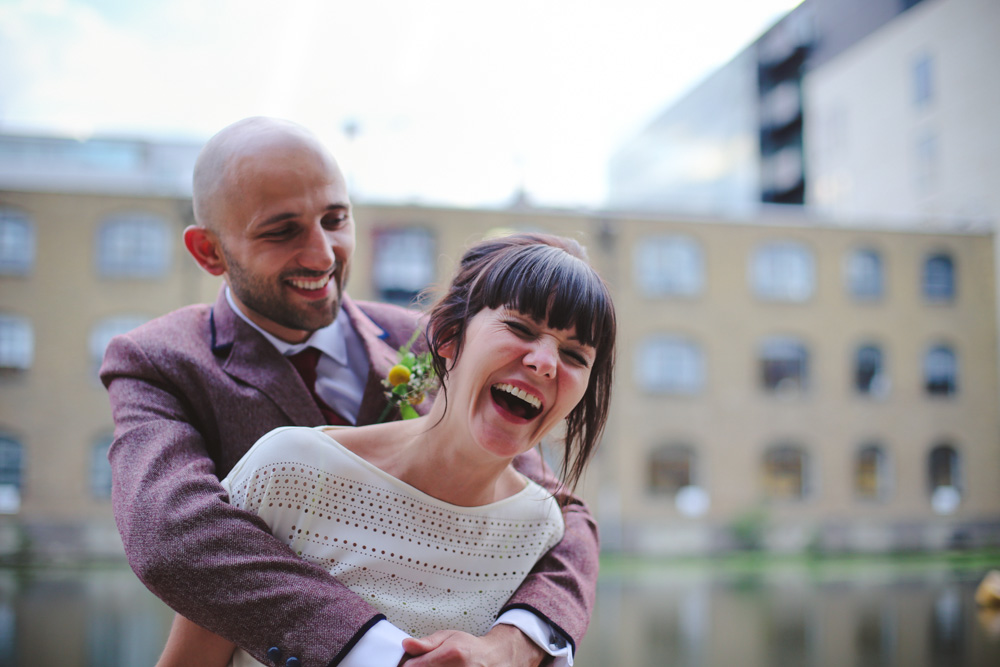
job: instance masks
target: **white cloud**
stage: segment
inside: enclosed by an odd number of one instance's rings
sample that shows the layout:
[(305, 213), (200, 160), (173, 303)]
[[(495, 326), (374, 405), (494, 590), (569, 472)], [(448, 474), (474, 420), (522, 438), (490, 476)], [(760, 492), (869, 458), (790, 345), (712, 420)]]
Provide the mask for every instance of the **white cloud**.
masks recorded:
[[(0, 9), (0, 126), (79, 134), (89, 132), (205, 137), (231, 121), (253, 114), (279, 115), (300, 121), (325, 137), (354, 164), (359, 188), (373, 194), (469, 203), (506, 201), (522, 181), (542, 203), (598, 203), (602, 194), (606, 155), (681, 91), (693, 85), (709, 68), (722, 64), (793, 3), (789, 0), (706, 0), (696, 3), (666, 3), (655, 0), (510, 0), (502, 4), (449, 0), (291, 1), (251, 0), (87, 3), (82, 0), (5, 0)], [(355, 146), (345, 147), (343, 126), (355, 120), (361, 129)]]

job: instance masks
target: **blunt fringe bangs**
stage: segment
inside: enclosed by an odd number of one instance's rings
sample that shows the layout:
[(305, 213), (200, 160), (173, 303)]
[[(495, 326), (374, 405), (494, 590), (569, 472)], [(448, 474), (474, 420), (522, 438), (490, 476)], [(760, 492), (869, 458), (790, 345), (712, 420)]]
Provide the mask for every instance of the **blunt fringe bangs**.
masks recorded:
[[(589, 264), (583, 247), (574, 240), (554, 235), (522, 233), (484, 241), (469, 249), (461, 260), (458, 272), (444, 295), (431, 310), (428, 328), (428, 340), (437, 374), (443, 381), (449, 369), (438, 351), (445, 345), (454, 344), (456, 361), (460, 356), (467, 322), (481, 310), (508, 307), (556, 329), (575, 329), (580, 342), (595, 348), (596, 354), (587, 391), (581, 401), (566, 418), (566, 442), (562, 470), (564, 483), (572, 488), (581, 476), (598, 443), (608, 416), (615, 354), (616, 321), (613, 303), (605, 282)], [(446, 390), (442, 389), (443, 398), (447, 400)]]

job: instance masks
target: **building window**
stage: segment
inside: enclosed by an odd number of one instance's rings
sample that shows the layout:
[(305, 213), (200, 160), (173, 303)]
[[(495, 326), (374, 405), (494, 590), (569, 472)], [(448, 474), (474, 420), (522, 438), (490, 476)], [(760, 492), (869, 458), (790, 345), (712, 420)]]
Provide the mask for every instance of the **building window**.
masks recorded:
[(872, 501), (884, 500), (888, 494), (888, 471), (887, 456), (883, 448), (876, 444), (868, 444), (861, 447), (858, 451), (855, 459), (854, 478), (854, 488), (856, 497), (861, 500)]
[(801, 448), (793, 445), (781, 445), (770, 448), (765, 454), (763, 462), (764, 495), (771, 500), (803, 500), (807, 495), (807, 456)]
[(916, 189), (918, 196), (924, 196), (937, 184), (939, 176), (939, 152), (937, 134), (932, 131), (927, 131), (917, 138), (914, 145), (913, 176)]
[(912, 74), (914, 104), (919, 108), (927, 106), (934, 98), (933, 61), (930, 55), (924, 54), (917, 58), (913, 65)]
[(101, 320), (92, 328), (88, 341), (88, 345), (92, 369), (95, 374), (102, 364), (105, 351), (112, 338), (117, 335), (126, 333), (146, 322), (149, 318), (137, 315), (123, 315), (110, 317)]
[(156, 278), (165, 275), (169, 269), (171, 250), (169, 225), (162, 219), (152, 215), (135, 214), (109, 218), (102, 223), (97, 235), (97, 269), (100, 276), (110, 278)]
[(373, 280), (375, 290), (381, 300), (402, 305), (410, 305), (433, 280), (435, 271), (435, 245), (433, 237), (427, 229), (387, 229), (379, 230), (374, 233)]
[(888, 379), (884, 371), (883, 354), (881, 348), (875, 345), (862, 345), (855, 352), (855, 388), (859, 394), (874, 397), (882, 397), (888, 394)]
[(704, 280), (704, 264), (702, 248), (697, 242), (690, 238), (675, 236), (645, 238), (636, 245), (634, 253), (634, 270), (635, 279), (641, 291), (648, 296), (667, 296), (671, 295), (690, 296), (701, 292)]
[(846, 264), (846, 280), (849, 292), (852, 297), (859, 300), (873, 300), (880, 299), (883, 295), (883, 270), (880, 252), (870, 249), (858, 249), (849, 255)]
[(778, 242), (764, 245), (757, 249), (753, 257), (751, 268), (751, 280), (755, 294), (759, 297), (767, 300), (800, 302), (808, 299), (813, 295), (815, 280), (815, 271), (813, 255), (810, 250), (801, 244), (793, 242)]
[(761, 347), (760, 360), (762, 385), (765, 390), (779, 395), (796, 395), (806, 390), (808, 378), (808, 353), (804, 345), (795, 339), (783, 337), (774, 337), (765, 340)]
[(32, 365), (34, 349), (32, 326), (28, 319), (19, 316), (0, 314), (0, 369), (26, 370)]
[(936, 302), (945, 302), (953, 300), (956, 292), (954, 262), (948, 254), (936, 254), (927, 258), (924, 264), (923, 277), (923, 292), (926, 300)]
[(648, 477), (647, 488), (651, 494), (673, 496), (682, 489), (692, 485), (694, 454), (690, 447), (683, 445), (662, 446), (652, 452), (649, 457)]
[(924, 367), (925, 389), (928, 394), (934, 396), (953, 396), (957, 391), (957, 358), (955, 352), (947, 345), (937, 345), (928, 350), (924, 359)]
[(27, 275), (34, 265), (36, 249), (35, 229), (30, 219), (24, 214), (14, 209), (4, 207), (0, 209), (0, 275)]
[(703, 390), (705, 379), (705, 364), (701, 349), (697, 344), (678, 337), (666, 336), (653, 336), (641, 342), (636, 358), (635, 377), (638, 385), (645, 390), (658, 393), (692, 395)]
[(930, 498), (934, 511), (939, 514), (950, 514), (955, 510), (960, 502), (962, 489), (960, 474), (961, 457), (954, 447), (948, 444), (943, 444), (935, 447), (930, 451), (928, 458), (928, 477)]
[(7, 436), (0, 436), (0, 514), (13, 514), (19, 512), (20, 504), (23, 469), (23, 446), (16, 440)]
[(112, 480), (110, 463), (108, 459), (108, 452), (113, 439), (112, 435), (106, 435), (99, 438), (92, 447), (90, 467), (90, 486), (93, 497), (100, 499), (109, 499), (111, 495)]

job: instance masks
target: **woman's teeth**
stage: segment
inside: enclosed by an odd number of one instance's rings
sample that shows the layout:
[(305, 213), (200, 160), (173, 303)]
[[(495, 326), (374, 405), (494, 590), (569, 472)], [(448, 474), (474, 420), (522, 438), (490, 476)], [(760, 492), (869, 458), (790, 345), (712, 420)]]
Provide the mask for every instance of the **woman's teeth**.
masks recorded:
[(523, 390), (506, 383), (494, 384), (495, 389), (508, 393), (524, 401), (530, 405), (536, 410), (541, 408), (541, 401), (536, 397), (528, 393)]

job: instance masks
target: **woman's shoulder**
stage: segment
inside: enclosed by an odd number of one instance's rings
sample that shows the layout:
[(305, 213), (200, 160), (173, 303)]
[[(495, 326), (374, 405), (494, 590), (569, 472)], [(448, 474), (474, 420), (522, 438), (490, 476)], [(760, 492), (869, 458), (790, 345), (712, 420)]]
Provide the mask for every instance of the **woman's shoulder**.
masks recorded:
[(235, 478), (250, 471), (269, 465), (288, 465), (304, 462), (315, 462), (321, 465), (325, 459), (336, 456), (338, 444), (323, 432), (322, 427), (309, 427), (288, 426), (276, 428), (261, 436), (233, 468), (230, 472), (229, 478)]

